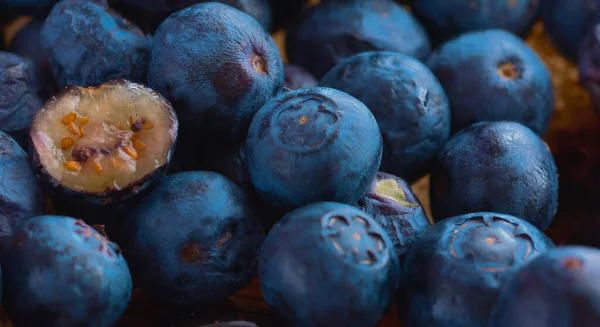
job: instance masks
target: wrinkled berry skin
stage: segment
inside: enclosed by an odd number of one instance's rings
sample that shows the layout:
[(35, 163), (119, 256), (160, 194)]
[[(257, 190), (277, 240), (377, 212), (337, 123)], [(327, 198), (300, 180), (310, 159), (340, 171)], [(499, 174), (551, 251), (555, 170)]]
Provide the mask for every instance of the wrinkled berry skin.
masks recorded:
[(504, 282), (526, 262), (554, 247), (552, 241), (536, 228), (525, 221), (512, 216), (493, 213), (479, 212), (447, 219), (434, 225), (425, 232), (412, 247), (405, 258), (405, 269), (401, 280), (400, 301), (399, 308), (406, 327), (476, 327), (487, 326), (490, 312)]
[(13, 137), (23, 149), (28, 149), (28, 133), (34, 116), (39, 109), (43, 106), (44, 102), (40, 94), (40, 90), (35, 68), (32, 62), (17, 55), (8, 52), (0, 51), (0, 129)]
[(282, 61), (274, 41), (256, 21), (246, 14), (220, 3), (202, 3), (187, 8), (174, 14), (164, 21), (156, 32), (147, 81), (150, 87), (160, 92), (170, 100), (178, 114), (181, 127), (179, 153), (193, 156), (185, 160), (192, 160), (197, 148), (208, 149), (218, 149), (225, 145), (237, 146), (243, 139), (254, 114), (271, 98), (281, 91), (284, 75)]
[(100, 1), (78, 0), (63, 0), (55, 6), (46, 20), (42, 29), (41, 38), (42, 45), (48, 52), (51, 59), (53, 75), (60, 89), (70, 85), (75, 85), (83, 87), (100, 85), (114, 79), (122, 78), (145, 85), (145, 78), (151, 41), (138, 27), (130, 23), (109, 8), (107, 4)]
[(544, 24), (544, 30), (558, 50), (570, 59), (576, 60), (579, 52), (580, 46), (587, 33), (591, 30), (596, 23), (600, 23), (600, 0), (543, 0), (541, 3), (541, 17)]
[(374, 117), (365, 105), (353, 97), (340, 91), (323, 87), (316, 87), (285, 92), (274, 98), (259, 111), (252, 122), (245, 145), (245, 156), (253, 185), (260, 195), (271, 204), (286, 210), (291, 210), (301, 206), (320, 201), (331, 201), (354, 204), (366, 193), (379, 168), (382, 154), (382, 140), (380, 130)]
[[(205, 2), (212, 2), (209, 0), (155, 0), (150, 3), (146, 0), (108, 0), (111, 6), (123, 12), (135, 21), (146, 22), (151, 30), (155, 30), (167, 17), (176, 12), (195, 4)], [(268, 0), (211, 0), (231, 6), (248, 14), (258, 21), (264, 29), (269, 30), (271, 23), (271, 10)]]
[(288, 89), (292, 90), (296, 89), (313, 87), (318, 85), (318, 82), (312, 74), (303, 68), (296, 65), (290, 64), (286, 64), (284, 67), (284, 89)]
[(420, 202), (413, 192), (408, 183), (400, 178), (393, 175), (382, 172), (378, 172), (368, 192), (363, 198), (359, 200), (357, 206), (368, 214), (385, 229), (389, 236), (395, 249), (395, 253), (399, 258), (403, 258), (412, 245), (425, 230), (431, 225), (426, 215)]
[(476, 211), (488, 211), (509, 214), (525, 220), (544, 231), (551, 222), (557, 210), (558, 188), (558, 178), (556, 166), (551, 153), (542, 140), (530, 130), (522, 125), (514, 122), (482, 122), (471, 126), (458, 133), (449, 140), (440, 152), (431, 174), (430, 189), (431, 206), (434, 219), (439, 221), (445, 218)]
[(289, 29), (286, 39), (286, 49), (290, 62), (305, 68), (311, 72), (317, 79), (321, 79), (327, 72), (342, 60), (357, 53), (369, 51), (391, 51), (404, 53), (420, 60), (424, 59), (429, 55), (431, 48), (430, 42), (424, 29), (415, 18), (398, 4), (387, 0), (380, 0), (364, 1), (327, 1), (308, 9), (298, 25)]
[(442, 45), (428, 58), (427, 65), (438, 78), (445, 90), (451, 105), (452, 121), (452, 130), (455, 132), (476, 122), (505, 120), (519, 122), (530, 128), (539, 135), (543, 135), (548, 128), (554, 107), (554, 92), (549, 71), (534, 51), (525, 44), (523, 40), (505, 31), (499, 30), (490, 30), (481, 32), (474, 32), (461, 36)]
[(9, 50), (14, 53), (33, 62), (40, 87), (40, 94), (44, 101), (51, 97), (57, 90), (52, 73), (49, 54), (41, 45), (41, 31), (44, 23), (40, 21), (32, 21), (16, 33), (10, 45)]
[(360, 327), (375, 326), (388, 309), (398, 284), (400, 273), (400, 267), (391, 241), (383, 229), (368, 215), (360, 210), (348, 205), (328, 202), (320, 202), (303, 207), (289, 213), (277, 223), (267, 237), (260, 256), (259, 275), (261, 290), (266, 302), (271, 306), (276, 314), (286, 320), (291, 327), (310, 326), (337, 326)]
[(25, 222), (16, 229), (14, 235), (4, 244), (2, 265), (4, 290), (3, 303), (15, 326), (84, 326), (111, 327), (125, 310), (131, 297), (132, 287), (131, 278), (128, 267), (117, 245), (108, 240), (82, 221), (63, 216), (39, 216)]
[(414, 14), (428, 31), (433, 40), (439, 42), (469, 32), (492, 29), (502, 29), (523, 37), (528, 33), (536, 18), (539, 4), (542, 0), (483, 1), (444, 0), (413, 0), (411, 8)]
[(584, 327), (595, 327), (600, 325), (600, 288), (598, 276), (600, 275), (600, 250), (587, 247), (566, 246), (555, 249), (537, 257), (521, 269), (505, 286), (492, 312), (489, 327), (502, 327), (506, 326), (517, 327), (567, 327), (571, 326)]
[(246, 285), (255, 275), (259, 250), (264, 237), (262, 228), (252, 211), (246, 195), (241, 189), (228, 179), (214, 172), (194, 171), (166, 176), (162, 183), (146, 197), (142, 199), (130, 215), (126, 223), (123, 240), (134, 280), (144, 293), (161, 301), (182, 304), (193, 304), (207, 302), (214, 302), (225, 299)]
[(4, 238), (11, 234), (14, 228), (29, 218), (43, 214), (46, 202), (45, 194), (38, 184), (36, 179), (28, 164), (29, 160), (28, 155), (10, 136), (3, 132), (0, 132), (0, 176), (4, 176), (0, 181), (0, 198), (2, 198), (2, 206), (0, 206), (0, 248)]
[(21, 15), (34, 16), (38, 18), (44, 18), (49, 13), (52, 8), (59, 0), (0, 0), (0, 13), (9, 15)]
[(337, 89), (352, 95), (361, 101), (371, 110), (378, 122), (382, 133), (384, 144), (383, 157), (380, 170), (395, 174), (412, 183), (429, 172), (433, 160), (450, 135), (450, 107), (443, 88), (430, 70), (418, 60), (403, 54), (390, 52), (365, 52), (348, 58), (329, 71), (321, 81), (320, 85)]
[(578, 61), (578, 65), (579, 77), (582, 85), (587, 89), (591, 96), (595, 111), (600, 115), (600, 24), (596, 24), (589, 32), (583, 41), (580, 50)]

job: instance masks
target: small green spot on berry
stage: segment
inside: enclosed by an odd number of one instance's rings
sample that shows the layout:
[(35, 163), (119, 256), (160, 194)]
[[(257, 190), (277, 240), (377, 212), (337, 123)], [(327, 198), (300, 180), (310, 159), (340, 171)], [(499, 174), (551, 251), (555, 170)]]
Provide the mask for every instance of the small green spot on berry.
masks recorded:
[(377, 182), (375, 189), (376, 194), (394, 201), (408, 208), (418, 208), (419, 204), (408, 202), (406, 194), (400, 185), (393, 179), (385, 179)]

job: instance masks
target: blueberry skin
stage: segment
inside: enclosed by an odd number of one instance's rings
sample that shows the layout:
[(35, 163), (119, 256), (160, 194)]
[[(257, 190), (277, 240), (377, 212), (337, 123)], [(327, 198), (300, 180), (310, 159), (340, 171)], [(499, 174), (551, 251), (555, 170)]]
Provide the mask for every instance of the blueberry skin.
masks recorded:
[(128, 14), (135, 20), (142, 20), (150, 24), (150, 29), (154, 30), (170, 15), (185, 8), (198, 3), (209, 2), (219, 2), (231, 6), (248, 14), (257, 20), (265, 30), (269, 30), (271, 23), (271, 9), (268, 0), (187, 0), (153, 0), (151, 4), (146, 0), (109, 0), (110, 5)]
[(541, 17), (544, 24), (546, 34), (549, 36), (552, 42), (558, 49), (561, 52), (570, 59), (576, 60), (580, 46), (585, 36), (595, 24), (600, 22), (600, 0), (545, 0), (541, 2)]
[(489, 315), (504, 282), (526, 262), (554, 247), (552, 241), (536, 228), (525, 221), (512, 216), (493, 213), (479, 212), (450, 218), (435, 224), (424, 233), (412, 247), (405, 258), (400, 294), (400, 310), (406, 327), (486, 327)]
[(295, 90), (293, 89), (307, 88), (317, 86), (319, 83), (312, 74), (305, 69), (299, 66), (291, 64), (284, 64), (284, 89)]
[(371, 185), (370, 189), (364, 197), (358, 201), (356, 206), (368, 214), (385, 229), (389, 236), (395, 249), (396, 254), (401, 260), (421, 234), (427, 230), (431, 225), (426, 215), (420, 202), (413, 192), (408, 183), (399, 177), (383, 172), (378, 172)]
[(44, 193), (38, 184), (36, 178), (28, 164), (29, 160), (28, 155), (8, 134), (0, 131), (0, 176), (4, 176), (0, 181), (0, 198), (2, 199), (0, 209), (0, 248), (6, 237), (12, 233), (13, 229), (24, 221), (33, 217), (43, 214), (46, 204), (46, 198)]
[(266, 238), (260, 258), (259, 275), (261, 290), (266, 302), (271, 306), (276, 314), (287, 320), (290, 326), (295, 327), (331, 326), (366, 327), (375, 326), (386, 312), (391, 302), (399, 281), (400, 267), (391, 241), (385, 232), (370, 216), (358, 209), (345, 204), (326, 202), (320, 202), (305, 206), (287, 214), (282, 220), (278, 222)]
[(63, 216), (39, 216), (22, 223), (4, 246), (2, 262), (4, 291), (3, 296), (4, 305), (15, 326), (44, 326), (61, 327), (74, 326), (107, 327), (112, 326), (125, 310), (131, 297), (132, 287), (129, 269), (116, 244), (109, 241), (82, 221)]
[(537, 257), (521, 269), (505, 286), (492, 312), (489, 327), (501, 327), (505, 326), (518, 327), (530, 326), (543, 327), (594, 327), (600, 325), (600, 296), (598, 276), (600, 272), (600, 250), (586, 247), (566, 246), (555, 249)]
[(451, 105), (452, 121), (452, 130), (455, 132), (477, 122), (506, 120), (519, 122), (527, 126), (539, 135), (543, 135), (548, 128), (554, 107), (554, 92), (549, 71), (534, 51), (525, 44), (523, 40), (501, 29), (469, 33), (447, 42), (433, 52), (426, 64), (438, 78), (445, 90)]
[(151, 42), (151, 38), (146, 36), (137, 26), (133, 25), (109, 8), (107, 4), (101, 1), (77, 0), (63, 0), (54, 7), (45, 22), (41, 34), (41, 41), (43, 48), (47, 50), (51, 59), (52, 70), (59, 89), (71, 85), (75, 85), (83, 87), (97, 86), (114, 79), (124, 78), (133, 82), (144, 84)]
[(443, 0), (412, 0), (412, 11), (428, 31), (431, 38), (438, 42), (469, 32), (492, 29), (502, 29), (523, 37), (528, 33), (536, 18), (540, 0), (485, 1)]
[(166, 176), (162, 183), (146, 197), (142, 199), (130, 215), (124, 229), (123, 240), (134, 279), (144, 293), (161, 301), (180, 304), (193, 304), (207, 302), (214, 302), (225, 299), (246, 285), (255, 274), (260, 247), (264, 239), (264, 231), (252, 211), (246, 195), (242, 190), (227, 178), (213, 172), (193, 171)]
[(424, 29), (415, 18), (398, 4), (388, 0), (362, 1), (327, 1), (308, 9), (298, 25), (289, 29), (286, 39), (286, 50), (291, 63), (297, 64), (309, 70), (317, 79), (321, 79), (327, 72), (342, 60), (357, 53), (376, 50), (400, 52), (422, 60), (428, 56), (431, 50), (430, 42)]
[(476, 124), (462, 131), (452, 138), (441, 151), (432, 174), (431, 185), (431, 199), (434, 218), (437, 220), (475, 210), (500, 212), (514, 215), (526, 220), (542, 230), (546, 229), (551, 222), (556, 212), (558, 193), (558, 178), (554, 160), (545, 143), (528, 129), (520, 124), (512, 122), (486, 122)]
[(284, 92), (273, 99), (258, 112), (253, 120), (249, 130), (245, 148), (245, 156), (253, 185), (260, 195), (271, 204), (285, 210), (291, 210), (315, 202), (330, 201), (354, 204), (366, 193), (379, 168), (382, 155), (382, 138), (377, 122), (367, 107), (352, 96), (334, 89), (322, 87), (315, 87)]
[(319, 85), (337, 89), (352, 95), (361, 101), (371, 110), (378, 122), (382, 132), (384, 144), (383, 157), (380, 170), (392, 173), (401, 177), (412, 183), (429, 172), (433, 160), (450, 135), (450, 106), (444, 90), (432, 72), (418, 60), (403, 54), (391, 52), (364, 52), (345, 59), (326, 74)]
[(586, 88), (590, 94), (595, 111), (600, 115), (600, 24), (596, 24), (589, 32), (581, 44), (578, 61), (578, 67), (580, 82)]
[(178, 114), (181, 125), (180, 152), (195, 153), (197, 148), (218, 148), (224, 145), (238, 145), (243, 140), (253, 116), (264, 104), (281, 90), (284, 76), (282, 61), (275, 43), (265, 30), (251, 17), (231, 7), (218, 3), (202, 3), (187, 8), (172, 15), (162, 23), (155, 35), (148, 75), (148, 82), (150, 87), (160, 92), (170, 100)]
[(40, 89), (35, 68), (32, 62), (17, 55), (8, 52), (0, 51), (0, 129), (15, 138), (15, 139), (23, 149), (28, 149), (28, 133), (34, 116), (43, 105), (44, 101), (40, 95)]
[(49, 53), (41, 46), (41, 32), (43, 25), (43, 21), (32, 21), (26, 25), (16, 33), (10, 44), (9, 51), (10, 51), (24, 58), (31, 60), (35, 68), (38, 82), (40, 86), (40, 95), (44, 101), (49, 99), (57, 90), (52, 72)]
[(477, 211), (490, 211), (512, 215), (525, 220), (543, 231), (548, 227), (557, 211), (558, 189), (558, 180), (557, 169), (551, 153), (542, 140), (529, 129), (516, 122), (478, 122), (452, 137), (439, 153), (431, 175), (430, 186), (431, 207), (434, 220), (439, 221), (445, 218)]

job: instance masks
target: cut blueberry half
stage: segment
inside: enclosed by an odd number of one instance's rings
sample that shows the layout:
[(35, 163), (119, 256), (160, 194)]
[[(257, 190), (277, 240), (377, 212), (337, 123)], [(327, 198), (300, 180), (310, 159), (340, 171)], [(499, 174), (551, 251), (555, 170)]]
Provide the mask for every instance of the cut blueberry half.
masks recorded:
[(109, 82), (97, 87), (86, 88), (71, 86), (64, 89), (48, 101), (36, 115), (31, 126), (30, 135), (33, 167), (39, 180), (62, 200), (72, 196), (77, 196), (97, 204), (104, 204), (132, 197), (145, 189), (163, 176), (171, 158), (178, 131), (178, 121), (170, 103), (156, 92), (143, 86), (120, 79)]

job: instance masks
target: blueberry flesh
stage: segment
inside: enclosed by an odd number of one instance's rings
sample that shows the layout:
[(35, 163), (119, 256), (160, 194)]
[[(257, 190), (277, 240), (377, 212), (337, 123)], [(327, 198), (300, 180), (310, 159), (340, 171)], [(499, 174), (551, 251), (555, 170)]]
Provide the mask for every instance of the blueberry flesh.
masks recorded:
[(582, 85), (587, 89), (591, 96), (591, 98), (595, 111), (600, 115), (600, 24), (596, 24), (589, 32), (582, 43), (580, 50), (578, 61), (578, 65), (579, 77)]
[(35, 114), (43, 106), (44, 101), (40, 95), (40, 87), (35, 68), (32, 62), (17, 55), (8, 52), (0, 51), (0, 129), (15, 138), (15, 139), (23, 149), (28, 149), (28, 132)]
[(493, 213), (479, 212), (450, 218), (435, 224), (424, 233), (412, 247), (405, 258), (405, 269), (401, 280), (400, 305), (401, 314), (407, 327), (476, 327), (486, 326), (492, 308), (504, 282), (526, 262), (554, 247), (553, 242), (532, 225), (521, 219), (507, 215)]
[(10, 136), (5, 133), (0, 131), (0, 175), (4, 177), (0, 181), (0, 224), (0, 247), (5, 238), (12, 233), (13, 229), (24, 221), (36, 216), (40, 215), (45, 211), (46, 198), (44, 192), (37, 183), (36, 179), (28, 164), (29, 160), (28, 155)]
[(380, 170), (397, 175), (411, 183), (428, 173), (433, 160), (450, 135), (450, 107), (443, 88), (430, 70), (418, 60), (403, 54), (390, 52), (365, 52), (345, 59), (325, 75), (319, 85), (337, 89), (352, 95), (361, 101), (371, 110), (378, 122), (383, 136), (384, 146), (383, 157)]
[(382, 138), (377, 122), (367, 107), (352, 96), (334, 89), (320, 87), (283, 92), (268, 103), (257, 113), (252, 122), (245, 145), (245, 156), (253, 185), (260, 195), (271, 204), (285, 210), (290, 210), (315, 202), (330, 201), (354, 204), (366, 193), (379, 168), (382, 155)]
[(539, 135), (543, 135), (548, 128), (554, 107), (554, 92), (549, 71), (534, 51), (525, 44), (523, 40), (501, 29), (469, 33), (443, 44), (428, 58), (427, 65), (438, 78), (445, 90), (451, 105), (452, 121), (452, 128), (455, 132), (476, 122), (505, 120), (519, 122), (530, 128)]
[[(110, 5), (121, 11), (134, 20), (149, 24), (149, 29), (154, 30), (170, 15), (185, 8), (198, 3), (209, 2), (213, 2), (208, 0), (154, 0), (151, 4), (146, 0), (109, 0)], [(269, 0), (218, 0), (214, 1), (231, 6), (248, 14), (257, 20), (265, 30), (269, 30), (271, 23), (271, 12)]]
[(135, 283), (139, 285), (143, 292), (161, 301), (182, 304), (190, 304), (219, 301), (227, 298), (246, 285), (256, 273), (258, 255), (264, 235), (261, 225), (252, 212), (247, 196), (241, 189), (228, 179), (217, 173), (198, 171), (174, 174), (167, 176), (161, 184), (139, 203), (130, 215), (125, 227), (124, 242)]
[(368, 215), (360, 210), (348, 205), (328, 202), (320, 202), (303, 207), (289, 213), (273, 228), (266, 238), (260, 258), (259, 275), (261, 290), (266, 302), (271, 306), (276, 314), (287, 320), (290, 326), (346, 326), (350, 327), (375, 326), (388, 309), (399, 281), (400, 266), (391, 241), (384, 230)]
[(217, 149), (225, 146), (237, 146), (244, 138), (253, 116), (266, 102), (282, 89), (284, 74), (282, 61), (275, 43), (265, 30), (250, 16), (229, 6), (218, 3), (202, 3), (187, 8), (172, 15), (162, 23), (155, 35), (148, 76), (149, 86), (165, 95), (173, 104), (178, 114), (181, 124), (180, 149), (179, 153), (187, 156), (186, 160), (194, 161), (198, 149)]
[(557, 248), (537, 257), (521, 269), (505, 286), (492, 312), (489, 323), (489, 327), (501, 327), (505, 326), (518, 327), (532, 326), (541, 327), (566, 327), (570, 326), (585, 327), (594, 327), (600, 325), (600, 287), (598, 279), (600, 272), (600, 250), (586, 247), (565, 246)]
[(318, 82), (312, 74), (305, 69), (296, 65), (290, 64), (286, 64), (284, 67), (284, 89), (288, 89), (292, 90), (296, 89), (313, 87), (318, 85)]
[(542, 230), (546, 229), (553, 219), (557, 209), (558, 191), (558, 178), (556, 165), (550, 151), (539, 137), (523, 125), (513, 122), (482, 122), (471, 126), (458, 133), (449, 140), (440, 152), (431, 174), (430, 189), (431, 209), (435, 220), (439, 221), (445, 218), (477, 211), (490, 211), (512, 215), (525, 220)]
[(45, 101), (49, 98), (57, 91), (52, 73), (49, 54), (41, 45), (41, 31), (44, 23), (40, 21), (32, 21), (26, 25), (16, 33), (10, 44), (9, 51), (14, 53), (33, 62), (40, 87), (40, 94)]
[(491, 29), (502, 29), (523, 37), (528, 33), (536, 18), (540, 0), (477, 1), (449, 0), (413, 0), (411, 8), (414, 14), (428, 31), (433, 40), (439, 42), (469, 32)]
[(117, 245), (108, 240), (82, 221), (63, 216), (38, 216), (19, 226), (5, 244), (2, 263), (4, 291), (3, 296), (3, 303), (15, 326), (52, 326), (56, 327), (79, 326), (89, 326), (106, 327), (112, 326), (125, 310), (130, 299), (132, 290), (131, 278), (128, 267)]
[(407, 253), (410, 248), (422, 233), (429, 228), (431, 224), (426, 215), (420, 202), (411, 189), (409, 184), (400, 178), (393, 175), (382, 172), (378, 172), (368, 192), (363, 198), (359, 200), (357, 206), (369, 215), (386, 230), (389, 236), (395, 249), (396, 254), (400, 259)]
[(595, 24), (600, 23), (600, 0), (545, 0), (541, 2), (541, 17), (544, 24), (545, 32), (550, 38), (552, 42), (564, 55), (573, 60), (577, 59), (580, 46), (587, 33), (592, 29)]
[(318, 79), (322, 78), (328, 71), (345, 58), (361, 52), (381, 50), (399, 52), (412, 56), (420, 60), (424, 59), (429, 55), (431, 47), (427, 34), (423, 28), (415, 18), (398, 4), (388, 0), (361, 1), (327, 1), (308, 9), (298, 25), (289, 29), (286, 40), (286, 50), (291, 63), (304, 67), (312, 73)]
[(150, 37), (145, 36), (141, 30), (110, 9), (107, 4), (101, 1), (77, 0), (63, 0), (54, 7), (45, 22), (41, 34), (42, 47), (47, 50), (51, 59), (53, 74), (59, 88), (73, 85), (85, 87), (90, 86), (97, 86), (114, 79), (123, 78), (130, 81), (144, 84), (151, 42)]

